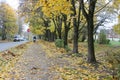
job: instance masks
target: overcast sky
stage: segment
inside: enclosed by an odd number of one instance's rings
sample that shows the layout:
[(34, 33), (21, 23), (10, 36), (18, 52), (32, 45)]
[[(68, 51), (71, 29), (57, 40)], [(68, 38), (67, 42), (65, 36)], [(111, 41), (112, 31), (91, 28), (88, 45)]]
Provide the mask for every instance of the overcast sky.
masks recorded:
[(15, 9), (17, 9), (17, 8), (19, 4), (19, 0), (6, 0), (7, 3)]

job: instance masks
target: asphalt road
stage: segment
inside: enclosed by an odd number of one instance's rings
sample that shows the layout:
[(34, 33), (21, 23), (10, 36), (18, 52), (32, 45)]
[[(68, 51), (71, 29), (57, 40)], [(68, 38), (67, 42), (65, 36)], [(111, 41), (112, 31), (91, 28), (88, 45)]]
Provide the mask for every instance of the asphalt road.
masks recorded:
[(21, 41), (19, 42), (12, 42), (0, 43), (0, 52), (2, 52), (3, 51), (11, 48), (19, 45), (22, 44), (26, 43), (28, 41)]

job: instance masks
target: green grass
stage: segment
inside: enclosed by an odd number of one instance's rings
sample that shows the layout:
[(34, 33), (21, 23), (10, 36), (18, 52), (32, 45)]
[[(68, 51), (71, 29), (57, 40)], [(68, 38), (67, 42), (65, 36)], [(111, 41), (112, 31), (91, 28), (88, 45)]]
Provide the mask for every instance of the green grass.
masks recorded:
[(120, 42), (118, 41), (110, 41), (110, 43), (108, 44), (98, 44), (96, 41), (94, 44), (96, 54), (97, 53), (103, 51), (104, 53), (104, 51), (113, 49), (115, 46), (120, 46)]
[(118, 41), (110, 41), (110, 46), (120, 46), (120, 42)]

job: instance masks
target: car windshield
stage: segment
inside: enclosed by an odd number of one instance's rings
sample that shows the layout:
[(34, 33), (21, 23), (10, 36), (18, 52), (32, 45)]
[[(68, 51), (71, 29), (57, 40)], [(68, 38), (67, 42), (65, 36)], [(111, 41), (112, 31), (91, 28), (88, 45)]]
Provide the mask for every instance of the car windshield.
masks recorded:
[(17, 35), (15, 36), (13, 37), (15, 38), (19, 38), (21, 36)]
[(17, 38), (17, 36), (13, 37), (16, 38)]

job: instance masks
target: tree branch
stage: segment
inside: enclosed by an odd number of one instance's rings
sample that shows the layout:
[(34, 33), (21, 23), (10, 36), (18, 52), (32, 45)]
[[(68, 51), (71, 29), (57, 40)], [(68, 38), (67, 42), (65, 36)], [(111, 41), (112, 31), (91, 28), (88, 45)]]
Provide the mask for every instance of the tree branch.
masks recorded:
[(112, 0), (111, 0), (108, 2), (102, 7), (93, 14), (95, 14), (105, 8)]
[(88, 19), (88, 15), (84, 7), (85, 7), (84, 4), (83, 0), (80, 0), (81, 7), (83, 14), (84, 15), (86, 19)]

